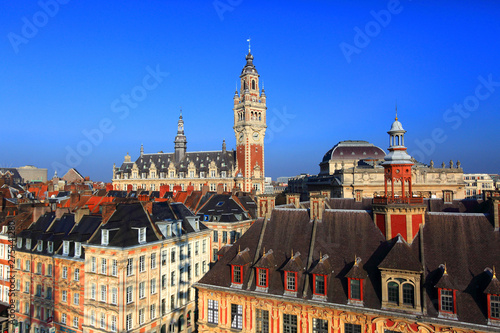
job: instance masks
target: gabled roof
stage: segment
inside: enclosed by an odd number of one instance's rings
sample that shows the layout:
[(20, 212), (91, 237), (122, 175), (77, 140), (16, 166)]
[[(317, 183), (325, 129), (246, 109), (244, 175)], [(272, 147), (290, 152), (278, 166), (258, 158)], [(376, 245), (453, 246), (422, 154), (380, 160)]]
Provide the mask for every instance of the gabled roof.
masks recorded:
[(301, 259), (301, 256), (300, 252), (296, 252), (296, 253), (292, 255), (292, 256), (281, 269), (283, 271), (301, 272), (305, 270), (306, 268), (303, 263)]
[(402, 237), (399, 234), (396, 238), (396, 241), (392, 248), (382, 262), (377, 266), (381, 269), (401, 270), (415, 272), (422, 272), (423, 270), (422, 264), (417, 260), (412, 252), (410, 247)]
[(272, 249), (271, 249), (267, 251), (266, 251), (254, 265), (254, 267), (259, 268), (274, 268), (277, 266), (275, 262)]

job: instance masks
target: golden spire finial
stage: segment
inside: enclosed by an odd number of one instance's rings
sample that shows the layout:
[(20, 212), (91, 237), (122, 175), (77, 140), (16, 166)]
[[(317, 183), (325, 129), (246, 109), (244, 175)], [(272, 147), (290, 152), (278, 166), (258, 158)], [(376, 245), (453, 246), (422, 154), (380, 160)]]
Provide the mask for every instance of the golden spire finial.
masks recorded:
[(293, 248), (291, 250), (291, 259), (294, 259)]
[(395, 115), (395, 120), (398, 121), (397, 108), (397, 99), (396, 101), (395, 109), (396, 117)]
[(321, 250), (320, 253), (320, 262), (322, 262), (323, 258)]
[(495, 266), (493, 266), (493, 279), (496, 279), (496, 275)]
[(263, 255), (265, 255), (266, 251), (265, 250), (265, 246), (263, 249)]
[(357, 256), (355, 253), (354, 266), (358, 266)]
[(445, 261), (444, 268), (444, 275), (445, 275), (449, 274), (447, 272), (447, 266)]
[(238, 254), (242, 253), (241, 252), (241, 245), (238, 245)]

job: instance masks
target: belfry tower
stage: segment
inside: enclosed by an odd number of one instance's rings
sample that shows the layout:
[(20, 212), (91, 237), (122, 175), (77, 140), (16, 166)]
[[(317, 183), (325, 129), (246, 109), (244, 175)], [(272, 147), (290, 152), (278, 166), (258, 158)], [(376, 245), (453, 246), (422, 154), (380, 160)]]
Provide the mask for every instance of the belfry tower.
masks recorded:
[(264, 140), (266, 128), (266, 96), (264, 90), (259, 90), (259, 75), (253, 63), (253, 57), (249, 44), (249, 51), (246, 57), (246, 63), (240, 76), (240, 92), (236, 91), (234, 97), (234, 129), (236, 138), (237, 150), (236, 154), (237, 164), (237, 178), (242, 190), (248, 192), (255, 189), (258, 194), (263, 193), (264, 189)]
[(396, 117), (388, 133), (390, 138), (389, 147), (389, 153), (386, 155), (382, 164), (384, 168), (384, 173), (385, 195), (382, 197), (375, 197), (373, 200), (373, 210), (374, 220), (376, 224), (388, 240), (393, 238), (400, 234), (408, 243), (412, 242), (421, 227), (425, 222), (425, 214), (426, 208), (423, 204), (423, 198), (414, 196), (412, 192), (412, 171), (413, 161), (404, 144), (404, 135), (406, 132), (403, 128), (402, 124), (398, 120), (396, 112)]

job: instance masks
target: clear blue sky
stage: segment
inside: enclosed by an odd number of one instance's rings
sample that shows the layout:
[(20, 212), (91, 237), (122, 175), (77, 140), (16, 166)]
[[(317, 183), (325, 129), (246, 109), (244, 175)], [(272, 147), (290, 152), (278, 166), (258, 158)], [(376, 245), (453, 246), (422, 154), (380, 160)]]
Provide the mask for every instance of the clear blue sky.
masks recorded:
[[(0, 56), (1, 62), (0, 105), (3, 123), (0, 167), (31, 165), (48, 168), (50, 178), (55, 166), (66, 172), (65, 167), (72, 166), (95, 180), (110, 181), (113, 162), (120, 166), (127, 151), (136, 159), (142, 143), (146, 152), (173, 151), (179, 109), (182, 105), (189, 151), (220, 149), (225, 138), (229, 149), (234, 147), (232, 99), (247, 49), (246, 38), (251, 37), (255, 64), (264, 82), (268, 101), (268, 129), (265, 149), (266, 175), (276, 177), (319, 172), (318, 164), (326, 151), (341, 140), (367, 140), (387, 150), (388, 138), (386, 132), (394, 118), (394, 106), (397, 99), (400, 120), (407, 131), (406, 142), (409, 151), (424, 163), (461, 160), (465, 172), (500, 173), (500, 44), (500, 5), (495, 1), (369, 1), (250, 1), (246, 0), (168, 1), (164, 0), (134, 1), (56, 0), (2, 2), (0, 6)], [(133, 92), (140, 100), (128, 107), (120, 100)], [(96, 133), (97, 128), (102, 135), (94, 135), (92, 143), (83, 133)], [(146, 76), (156, 70), (159, 83)]]

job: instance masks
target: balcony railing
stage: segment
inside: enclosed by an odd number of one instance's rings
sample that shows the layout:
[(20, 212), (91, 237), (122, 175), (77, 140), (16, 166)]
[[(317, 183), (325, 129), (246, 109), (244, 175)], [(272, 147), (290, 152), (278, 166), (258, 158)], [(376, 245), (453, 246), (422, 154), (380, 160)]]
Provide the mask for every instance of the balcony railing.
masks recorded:
[(373, 204), (407, 204), (412, 205), (423, 204), (423, 197), (374, 197), (373, 200)]

